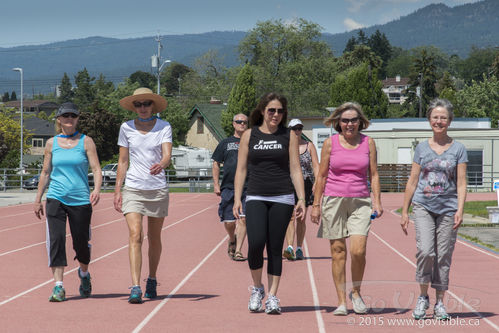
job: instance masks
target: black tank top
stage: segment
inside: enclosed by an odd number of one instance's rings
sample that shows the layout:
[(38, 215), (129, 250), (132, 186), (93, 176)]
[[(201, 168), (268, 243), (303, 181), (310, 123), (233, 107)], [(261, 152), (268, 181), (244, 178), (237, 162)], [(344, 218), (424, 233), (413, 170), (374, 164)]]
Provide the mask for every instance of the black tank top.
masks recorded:
[(293, 194), (293, 186), (290, 175), (289, 160), (289, 149), (290, 133), (289, 129), (280, 126), (275, 133), (271, 134), (262, 133), (257, 127), (252, 127), (249, 143), (248, 162), (248, 178), (247, 195), (273, 196), (289, 194)]

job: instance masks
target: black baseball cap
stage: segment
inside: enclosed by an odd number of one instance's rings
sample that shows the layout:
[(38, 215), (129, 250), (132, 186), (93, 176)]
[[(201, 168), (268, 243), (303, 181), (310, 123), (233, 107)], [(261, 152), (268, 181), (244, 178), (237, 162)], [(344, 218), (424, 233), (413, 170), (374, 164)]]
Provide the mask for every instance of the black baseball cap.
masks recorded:
[(79, 116), (80, 114), (80, 113), (77, 107), (74, 103), (70, 102), (66, 102), (66, 103), (61, 104), (56, 114), (56, 117), (58, 117), (66, 113), (71, 113), (75, 114)]

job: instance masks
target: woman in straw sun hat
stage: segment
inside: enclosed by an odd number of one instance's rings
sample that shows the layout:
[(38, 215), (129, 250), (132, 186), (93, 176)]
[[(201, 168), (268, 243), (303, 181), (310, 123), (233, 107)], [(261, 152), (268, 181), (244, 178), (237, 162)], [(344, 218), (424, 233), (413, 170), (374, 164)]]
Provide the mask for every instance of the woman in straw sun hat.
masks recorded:
[(124, 213), (129, 230), (129, 250), (132, 285), (128, 303), (142, 303), (142, 292), (140, 286), (140, 278), (142, 262), (142, 251), (143, 231), (142, 222), (143, 216), (148, 216), (149, 271), (144, 297), (153, 298), (157, 296), (156, 288), (157, 284), (156, 275), (162, 249), (161, 234), (164, 218), (168, 215), (169, 193), (164, 170), (170, 163), (172, 148), (172, 130), (169, 123), (158, 118), (152, 114), (164, 111), (168, 103), (162, 96), (155, 94), (148, 88), (137, 88), (133, 94), (120, 100), (120, 105), (125, 109), (136, 112), (138, 116), (135, 120), (129, 120), (121, 125), (118, 142), (120, 148), (117, 174), (114, 197), (114, 206), (117, 211)]

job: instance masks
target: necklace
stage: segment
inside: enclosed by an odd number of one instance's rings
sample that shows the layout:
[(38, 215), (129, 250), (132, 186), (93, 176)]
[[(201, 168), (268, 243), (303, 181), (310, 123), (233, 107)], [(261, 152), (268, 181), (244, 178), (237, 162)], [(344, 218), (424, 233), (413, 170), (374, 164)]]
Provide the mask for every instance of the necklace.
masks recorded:
[(68, 135), (59, 134), (58, 136), (62, 138), (70, 138), (76, 136), (79, 132), (77, 131), (72, 134)]
[(151, 117), (144, 119), (143, 119), (139, 117), (137, 119), (142, 122), (147, 122), (151, 121), (155, 119), (160, 119), (156, 116), (151, 116)]

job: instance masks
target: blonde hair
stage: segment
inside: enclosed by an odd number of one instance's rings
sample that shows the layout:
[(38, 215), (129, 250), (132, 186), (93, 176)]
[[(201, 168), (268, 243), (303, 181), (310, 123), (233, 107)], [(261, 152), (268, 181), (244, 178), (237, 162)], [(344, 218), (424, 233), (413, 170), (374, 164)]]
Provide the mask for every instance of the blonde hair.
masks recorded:
[(341, 132), (340, 120), (342, 113), (349, 110), (353, 110), (357, 112), (359, 119), (359, 131), (368, 128), (370, 124), (370, 122), (364, 114), (360, 105), (360, 104), (353, 102), (346, 102), (334, 110), (332, 114), (322, 122), (328, 127), (332, 125), (335, 130), (339, 133)]

